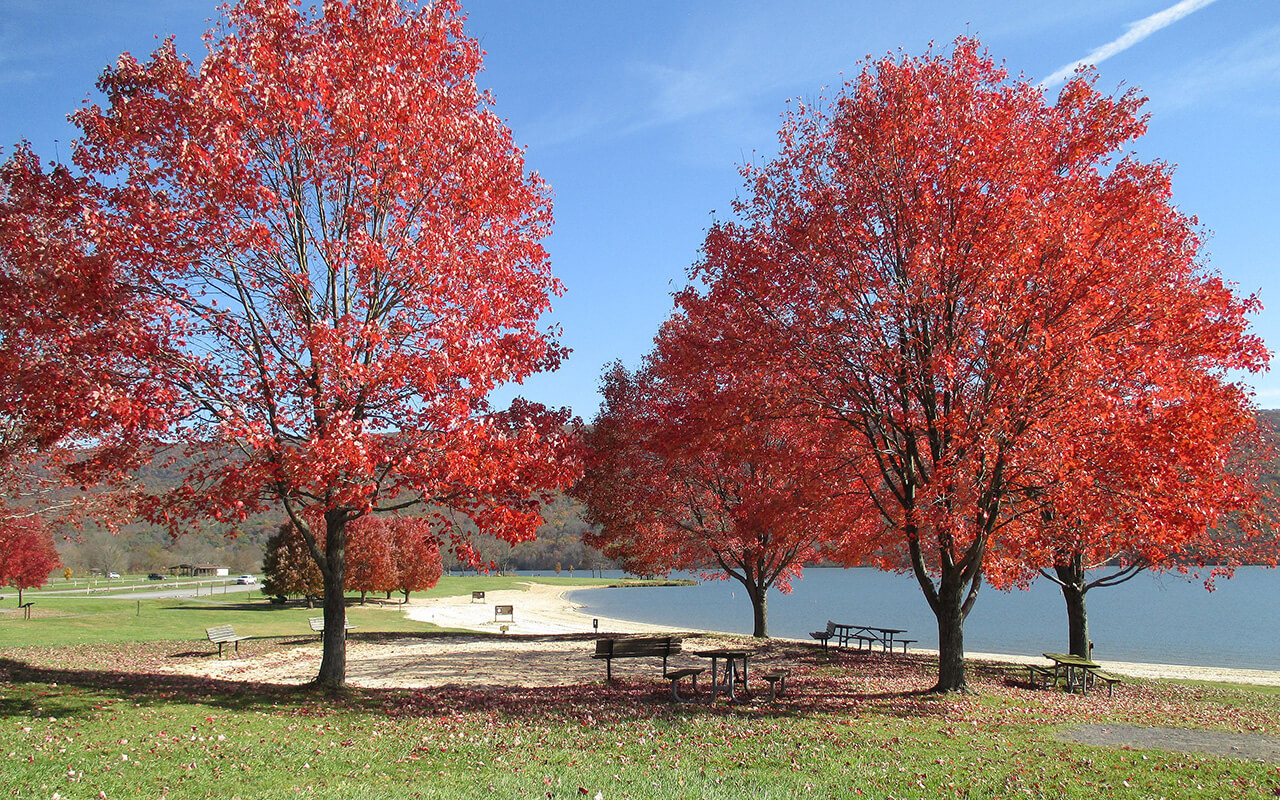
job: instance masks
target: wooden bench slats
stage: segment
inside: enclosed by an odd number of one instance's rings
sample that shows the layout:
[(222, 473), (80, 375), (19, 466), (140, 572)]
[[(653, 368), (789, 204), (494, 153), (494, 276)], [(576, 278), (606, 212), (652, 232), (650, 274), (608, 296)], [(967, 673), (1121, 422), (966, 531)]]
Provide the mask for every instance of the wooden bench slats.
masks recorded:
[[(325, 628), (324, 617), (309, 617), (309, 623), (310, 627), (314, 632), (323, 633)], [(348, 631), (356, 627), (349, 622), (344, 620), (344, 628)]]
[(619, 658), (662, 657), (664, 678), (668, 676), (667, 664), (670, 656), (682, 652), (682, 640), (677, 637), (633, 637), (631, 638), (605, 638), (596, 640), (596, 651), (592, 657), (606, 660), (607, 680), (612, 681), (611, 671), (612, 659)]
[(837, 626), (835, 622), (829, 620), (824, 631), (819, 631), (811, 632), (810, 636), (821, 643), (824, 650), (828, 649), (829, 640), (835, 635)]
[(1123, 677), (1098, 670), (1094, 670), (1090, 676), (1094, 681), (1102, 681), (1107, 686), (1109, 698), (1113, 696), (1114, 686), (1118, 683), (1123, 683)]
[(210, 642), (218, 644), (218, 650), (219, 658), (223, 657), (223, 646), (228, 643), (233, 644), (235, 652), (238, 656), (238, 642), (249, 638), (249, 637), (236, 635), (232, 625), (226, 624), (206, 628), (206, 634)]

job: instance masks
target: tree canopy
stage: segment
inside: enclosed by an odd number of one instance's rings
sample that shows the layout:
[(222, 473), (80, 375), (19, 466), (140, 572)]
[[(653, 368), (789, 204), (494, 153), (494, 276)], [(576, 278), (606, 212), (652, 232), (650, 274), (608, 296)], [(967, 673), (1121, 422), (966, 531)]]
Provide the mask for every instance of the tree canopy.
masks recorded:
[[(1196, 221), (1174, 207), (1168, 166), (1142, 162), (1124, 151), (1146, 126), (1137, 93), (1105, 96), (1084, 72), (1066, 83), (1054, 102), (1024, 78), (1010, 79), (973, 40), (960, 39), (951, 53), (873, 60), (831, 99), (792, 107), (785, 116), (777, 159), (744, 168), (749, 193), (735, 204), (736, 219), (714, 225), (692, 278), (706, 285), (697, 302), (717, 307), (752, 359), (792, 373), (813, 425), (840, 428), (847, 484), (863, 486), (880, 513), (865, 535), (880, 536), (887, 525), (899, 544), (888, 564), (908, 562), (938, 620), (941, 652), (938, 690), (964, 690), (963, 623), (985, 578), (1020, 569), (1040, 523), (1041, 504), (1082, 456), (1077, 437), (1122, 433), (1092, 457), (1104, 459), (1157, 410), (1176, 432), (1212, 432), (1205, 419), (1244, 420), (1252, 405), (1244, 390), (1226, 379), (1231, 370), (1262, 370), (1269, 356), (1245, 320), (1258, 301), (1239, 297), (1202, 262)], [(1223, 467), (1235, 440), (1220, 431), (1206, 443), (1171, 437), (1191, 461), (1213, 450), (1208, 467)], [(1132, 476), (1165, 469), (1156, 448), (1146, 448), (1111, 463)]]
[(342, 592), (346, 581), (344, 525), (367, 514), (430, 503), (436, 524), (456, 532), (455, 514), (511, 541), (532, 537), (541, 494), (571, 482), (576, 470), (565, 429), (569, 414), (518, 400), (502, 411), (488, 404), (490, 390), (557, 365), (564, 351), (538, 320), (560, 290), (540, 241), (551, 229), (549, 190), (525, 169), (522, 153), (476, 81), (482, 51), (466, 33), (458, 3), (345, 0), (302, 9), (286, 0), (243, 0), (226, 9), (226, 19), (210, 36), (206, 58), (196, 66), (165, 41), (145, 63), (123, 54), (98, 82), (106, 103), (88, 106), (73, 117), (83, 133), (73, 158), (94, 183), (93, 242), (166, 323), (169, 347), (158, 363), (177, 412), (171, 434), (194, 463), (181, 487), (142, 499), (147, 514), (179, 528), (206, 517), (238, 519), (269, 504), (280, 504), (303, 536), (324, 578), (326, 633), (319, 683), (339, 688), (345, 676)]

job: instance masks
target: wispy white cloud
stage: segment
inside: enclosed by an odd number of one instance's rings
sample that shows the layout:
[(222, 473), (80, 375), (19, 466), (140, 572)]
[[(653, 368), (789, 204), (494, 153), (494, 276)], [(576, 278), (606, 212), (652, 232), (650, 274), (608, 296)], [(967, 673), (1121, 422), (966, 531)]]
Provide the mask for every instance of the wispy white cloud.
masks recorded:
[(1046, 88), (1059, 84), (1071, 76), (1080, 67), (1086, 65), (1097, 65), (1113, 56), (1130, 48), (1160, 30), (1178, 21), (1192, 13), (1216, 1), (1214, 0), (1180, 0), (1180, 2), (1131, 24), (1123, 35), (1097, 48), (1086, 56), (1063, 66), (1041, 81), (1040, 86)]
[[(1274, 117), (1280, 109), (1274, 102), (1274, 89), (1280, 86), (1280, 24), (1256, 32), (1243, 40), (1194, 60), (1148, 84), (1154, 111), (1166, 112), (1197, 105), (1206, 101), (1227, 104), (1257, 116)], [(1247, 93), (1248, 102), (1240, 102), (1243, 93)]]

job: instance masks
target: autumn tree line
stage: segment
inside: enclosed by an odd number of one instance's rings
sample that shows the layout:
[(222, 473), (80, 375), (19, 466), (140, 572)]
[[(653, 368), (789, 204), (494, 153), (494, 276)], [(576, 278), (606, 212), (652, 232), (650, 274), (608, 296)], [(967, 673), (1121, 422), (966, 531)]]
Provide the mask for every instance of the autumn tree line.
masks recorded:
[[(456, 0), (335, 0), (313, 8), (278, 0), (239, 0), (226, 8), (197, 63), (165, 41), (144, 61), (125, 53), (100, 76), (97, 96), (71, 116), (80, 133), (67, 164), (45, 164), (21, 142), (0, 168), (0, 409), (6, 525), (44, 530), (136, 518), (177, 533), (274, 514), (319, 576), (326, 628), (317, 685), (345, 685), (345, 593), (366, 578), (355, 565), (363, 533), (407, 519), (417, 538), (476, 564), (482, 539), (529, 542), (559, 491), (586, 505), (590, 543), (637, 572), (692, 567), (743, 582), (764, 635), (768, 589), (785, 589), (806, 563), (872, 564), (911, 572), (939, 623), (939, 691), (965, 690), (963, 624), (983, 586), (1016, 587), (1041, 574), (1061, 583), (1076, 627), (1102, 564), (1129, 571), (1276, 562), (1264, 471), (1272, 453), (1246, 386), (1231, 376), (1264, 371), (1271, 357), (1247, 323), (1259, 300), (1236, 293), (1204, 260), (1199, 226), (1173, 203), (1170, 168), (1129, 152), (1147, 124), (1139, 94), (1101, 92), (1083, 70), (1054, 94), (1004, 72), (976, 41), (961, 38), (947, 51), (869, 60), (829, 96), (786, 107), (776, 156), (747, 164), (731, 217), (715, 222), (644, 362), (605, 369), (602, 411), (586, 426), (569, 412), (519, 398), (497, 409), (491, 391), (557, 367), (568, 354), (542, 316), (562, 291), (542, 243), (552, 226), (550, 192), (477, 82), (482, 56)], [(181, 479), (157, 484), (136, 478), (145, 465), (176, 466)]]

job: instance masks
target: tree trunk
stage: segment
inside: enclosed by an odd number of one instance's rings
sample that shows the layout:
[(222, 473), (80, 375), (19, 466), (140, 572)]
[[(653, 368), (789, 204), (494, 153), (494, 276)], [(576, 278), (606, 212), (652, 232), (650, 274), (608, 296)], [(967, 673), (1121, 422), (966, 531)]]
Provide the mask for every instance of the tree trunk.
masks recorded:
[(20, 586), (18, 589), (18, 606), (20, 607), (22, 604), (23, 589)]
[(761, 581), (750, 567), (746, 568), (741, 572), (737, 572), (725, 566), (726, 572), (741, 583), (744, 587), (752, 604), (753, 618), (753, 636), (757, 638), (769, 638), (767, 627), (767, 599), (768, 585), (760, 586)]
[(958, 561), (942, 553), (939, 580), (936, 587), (928, 570), (916, 532), (912, 527), (908, 532), (913, 572), (937, 619), (939, 639), (939, 658), (938, 681), (931, 691), (936, 693), (967, 692), (963, 637), (963, 624), (977, 597), (981, 581), (981, 560), (985, 547), (985, 539), (972, 543), (964, 558)]
[(753, 608), (753, 636), (757, 638), (769, 638), (767, 626), (767, 588), (761, 589), (748, 586), (748, 593), (751, 599)]
[(1088, 588), (1085, 583), (1084, 569), (1078, 558), (1069, 563), (1055, 564), (1055, 569), (1066, 604), (1069, 634), (1069, 653), (1084, 658), (1091, 658), (1086, 601), (1086, 595)]
[(931, 691), (938, 692), (967, 692), (963, 636), (963, 626), (965, 615), (963, 608), (961, 586), (958, 581), (948, 581), (945, 575), (938, 593), (938, 602), (935, 613), (937, 619), (939, 640), (939, 662), (938, 681)]
[(324, 581), (324, 611), (323, 654), (316, 685), (328, 690), (345, 690), (346, 639), (345, 598), (344, 594), (345, 570), (345, 527), (347, 519), (342, 511), (327, 511), (325, 515), (326, 532), (325, 545), (325, 563), (322, 570)]

